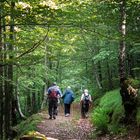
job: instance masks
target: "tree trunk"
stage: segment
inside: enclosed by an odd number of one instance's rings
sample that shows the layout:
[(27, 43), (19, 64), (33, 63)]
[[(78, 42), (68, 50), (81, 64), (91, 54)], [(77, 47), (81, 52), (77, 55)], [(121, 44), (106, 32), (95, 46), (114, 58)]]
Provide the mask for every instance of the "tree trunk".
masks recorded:
[[(0, 78), (0, 139), (2, 140), (3, 138), (3, 93), (4, 95), (3, 90), (3, 82), (2, 78)], [(2, 25), (2, 19), (0, 18), (0, 62), (2, 63), (3, 61), (2, 48), (3, 48), (2, 41), (2, 27), (1, 29)], [(0, 65), (0, 77), (4, 77), (3, 76), (3, 68), (2, 64), (1, 64)], [(4, 4), (0, 3), (0, 17), (1, 17), (2, 17), (2, 13), (3, 5)]]
[[(12, 116), (15, 117), (15, 106), (13, 98), (13, 63), (12, 65), (13, 56), (12, 51), (13, 53), (13, 46), (10, 42), (9, 44), (9, 48), (8, 46), (9, 50), (8, 48), (9, 52), (12, 54), (9, 54), (9, 60), (10, 60), (12, 61), (8, 64), (7, 73), (7, 81), (8, 79), (7, 85), (8, 83), (7, 87), (8, 86), (6, 90), (8, 91), (5, 94), (5, 127), (6, 136), (7, 140), (10, 136), (11, 137), (12, 134), (9, 132), (11, 132), (10, 128), (15, 121), (15, 118), (12, 118)], [(11, 2), (11, 9), (10, 24), (10, 35), (9, 37), (12, 43), (13, 39), (14, 41), (13, 31), (14, 33), (14, 18), (13, 11), (15, 4), (14, 2)]]
[(36, 107), (37, 109), (36, 104), (36, 95), (35, 91), (32, 91), (32, 113), (36, 113)]
[(40, 94), (44, 94), (42, 92), (38, 91), (37, 92), (37, 111), (39, 111), (41, 107), (41, 99), (42, 95)]
[[(4, 79), (3, 84), (3, 93), (5, 96), (5, 98), (3, 100), (3, 122), (4, 124), (3, 127), (3, 134), (4, 138), (6, 134), (6, 129), (5, 125), (6, 125), (4, 122), (4, 121), (5, 119), (6, 121), (6, 116), (5, 118), (6, 114), (5, 112), (6, 104), (5, 106), (6, 102), (6, 99), (5, 101), (6, 95), (8, 91), (7, 89), (8, 89), (7, 74), (7, 65), (4, 65), (3, 70), (3, 75)], [(5, 41), (7, 36), (5, 35), (7, 34), (3, 34), (3, 38), (4, 42), (3, 47), (4, 51), (6, 52), (7, 51)], [(5, 19), (4, 17), (2, 21), (3, 23), (3, 32), (6, 32)], [(3, 55), (3, 63), (6, 64), (6, 62), (7, 54), (5, 53)]]
[(102, 86), (100, 82), (99, 77), (96, 66), (94, 63), (95, 62), (92, 62), (93, 68), (94, 77), (95, 77), (97, 85), (99, 89), (102, 89)]
[[(61, 81), (61, 71), (60, 66), (61, 68), (60, 61), (60, 56), (57, 56), (58, 60), (57, 58), (56, 69), (56, 81), (60, 83)], [(60, 54), (59, 53), (59, 55), (60, 55)]]
[(21, 109), (19, 97), (18, 88), (19, 88), (18, 85), (19, 85), (18, 82), (18, 67), (16, 70), (16, 77), (15, 75), (16, 79), (15, 94), (15, 98), (16, 104), (16, 109), (21, 119), (25, 119), (26, 118), (22, 112)]
[(111, 69), (107, 58), (107, 69), (108, 77), (107, 75), (108, 79), (108, 84), (109, 82), (108, 86), (109, 85), (108, 89), (112, 90), (113, 88), (113, 83), (112, 78)]
[[(10, 92), (11, 102), (12, 106), (11, 106), (12, 108), (11, 113), (11, 117), (12, 125), (15, 125), (17, 123), (15, 109), (16, 111), (16, 102), (15, 98), (13, 94), (13, 54), (11, 54), (9, 55), (9, 59), (10, 59), (12, 63), (9, 64), (8, 69), (8, 77), (10, 81), (9, 83), (9, 87), (10, 91), (8, 92)], [(14, 15), (13, 10), (15, 6), (15, 2), (11, 2), (11, 14), (10, 29), (10, 34), (11, 32), (10, 36), (10, 40), (13, 41), (14, 41), (14, 33), (13, 35), (14, 31)], [(13, 52), (13, 44), (10, 44), (9, 47), (10, 52)]]
[(102, 63), (98, 62), (98, 73), (99, 77), (98, 75), (99, 79), (100, 86), (99, 86), (101, 90), (101, 87), (103, 87), (102, 82), (102, 77), (101, 64)]
[(120, 79), (125, 77), (126, 76), (125, 73), (125, 63), (126, 51), (125, 53), (126, 49), (125, 39), (126, 31), (126, 10), (125, 12), (126, 6), (126, 2), (125, 0), (121, 0), (120, 3), (120, 33), (121, 35), (120, 40), (119, 55), (119, 71)]
[(28, 93), (27, 96), (27, 109), (28, 115), (31, 115), (31, 99), (30, 95), (31, 93), (29, 89), (27, 92)]
[(24, 114), (22, 113), (20, 104), (19, 100), (19, 96), (17, 92), (16, 100), (17, 102), (16, 101), (17, 110), (21, 119), (25, 119), (26, 118)]
[(126, 8), (126, 0), (121, 0), (120, 3), (120, 32), (121, 34), (120, 45), (119, 64), (119, 68), (120, 80), (120, 84), (121, 90), (120, 88), (120, 93), (122, 97), (122, 102), (124, 106), (125, 112), (125, 123), (134, 123), (136, 122), (132, 122), (135, 121), (136, 113), (136, 104), (137, 104), (133, 97), (131, 97), (129, 92), (128, 89), (129, 85), (126, 77), (125, 66), (126, 49), (125, 41), (126, 31), (126, 10), (125, 12)]
[(41, 109), (43, 109), (46, 104), (47, 100), (47, 96), (46, 92), (47, 88), (47, 85), (45, 85), (44, 88), (44, 94), (43, 99), (41, 105)]

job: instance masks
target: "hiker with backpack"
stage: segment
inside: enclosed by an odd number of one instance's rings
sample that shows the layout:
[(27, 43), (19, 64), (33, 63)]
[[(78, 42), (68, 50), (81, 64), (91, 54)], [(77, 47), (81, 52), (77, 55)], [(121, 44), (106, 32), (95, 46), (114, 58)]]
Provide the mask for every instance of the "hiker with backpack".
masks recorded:
[(71, 105), (74, 100), (75, 96), (74, 98), (74, 93), (69, 85), (66, 90), (65, 89), (63, 96), (62, 94), (62, 98), (64, 103), (64, 109), (65, 117), (71, 116), (70, 115)]
[(87, 89), (85, 89), (81, 96), (80, 104), (81, 106), (81, 117), (83, 118), (87, 118), (88, 117), (89, 107), (91, 106), (92, 100), (91, 95), (89, 94)]
[(62, 96), (61, 92), (57, 85), (55, 84), (57, 83), (53, 83), (51, 87), (49, 87), (47, 91), (47, 94), (48, 98), (47, 96), (48, 102), (48, 107), (49, 119), (56, 119), (57, 112), (58, 102), (58, 98)]

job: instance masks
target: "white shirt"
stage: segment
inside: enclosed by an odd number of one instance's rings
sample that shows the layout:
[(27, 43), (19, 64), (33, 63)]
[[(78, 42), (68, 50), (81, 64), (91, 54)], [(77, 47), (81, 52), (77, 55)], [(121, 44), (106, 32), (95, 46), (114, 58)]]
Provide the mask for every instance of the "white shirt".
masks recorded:
[(83, 93), (81, 97), (81, 101), (83, 101), (85, 96), (88, 96), (89, 94), (89, 101), (92, 102), (91, 95), (86, 92), (84, 93)]

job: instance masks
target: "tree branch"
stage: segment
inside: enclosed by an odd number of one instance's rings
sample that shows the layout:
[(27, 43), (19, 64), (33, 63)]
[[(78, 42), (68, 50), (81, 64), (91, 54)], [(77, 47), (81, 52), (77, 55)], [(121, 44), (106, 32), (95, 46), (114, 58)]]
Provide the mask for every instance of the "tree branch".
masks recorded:
[(16, 59), (17, 59), (29, 53), (34, 51), (37, 47), (39, 47), (40, 44), (47, 38), (48, 34), (46, 34), (42, 40), (40, 40), (36, 43), (29, 49), (23, 53), (16, 57)]

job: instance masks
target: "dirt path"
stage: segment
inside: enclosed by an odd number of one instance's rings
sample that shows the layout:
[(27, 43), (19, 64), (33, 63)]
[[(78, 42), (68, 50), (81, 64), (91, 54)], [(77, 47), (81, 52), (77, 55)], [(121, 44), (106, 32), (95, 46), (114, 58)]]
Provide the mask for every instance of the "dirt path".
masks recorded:
[(38, 131), (43, 134), (47, 136), (45, 137), (49, 137), (54, 138), (60, 140), (89, 140), (88, 136), (91, 130), (91, 126), (92, 127), (90, 122), (89, 119), (80, 119), (80, 113), (79, 104), (78, 106), (74, 105), (72, 105), (71, 111), (71, 115), (69, 117), (65, 117), (64, 115), (62, 106), (59, 107), (59, 113), (55, 120), (49, 120), (48, 117), (47, 111), (45, 111), (39, 114), (42, 115), (43, 115), (44, 120), (38, 125)]
[(126, 135), (108, 135), (108, 134), (92, 138), (90, 138), (91, 130), (93, 135), (95, 133), (95, 129), (91, 124), (89, 119), (81, 119), (80, 116), (80, 106), (78, 105), (72, 105), (70, 117), (66, 117), (65, 118), (63, 109), (64, 110), (62, 106), (59, 107), (59, 113), (55, 120), (50, 120), (48, 119), (49, 117), (46, 111), (41, 112), (40, 115), (44, 118), (42, 122), (38, 125), (38, 132), (39, 132), (45, 135), (48, 139), (49, 140), (140, 140), (140, 138), (137, 138), (135, 134), (135, 129)]

